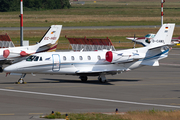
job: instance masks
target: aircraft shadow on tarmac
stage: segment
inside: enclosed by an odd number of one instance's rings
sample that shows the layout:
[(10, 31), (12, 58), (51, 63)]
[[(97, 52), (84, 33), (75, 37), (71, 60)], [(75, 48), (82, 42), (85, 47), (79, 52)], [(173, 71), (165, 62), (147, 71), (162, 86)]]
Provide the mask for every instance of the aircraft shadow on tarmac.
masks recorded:
[(77, 83), (92, 84), (96, 84), (100, 85), (98, 84), (105, 85), (114, 85), (109, 82), (116, 82), (120, 81), (129, 82), (137, 82), (141, 80), (134, 80), (128, 79), (130, 80), (122, 79), (108, 79), (106, 83), (101, 83), (97, 80), (88, 80), (87, 82), (83, 82), (80, 80), (74, 80), (60, 79), (53, 79), (41, 78), (44, 80), (50, 80), (62, 83)]
[[(62, 79), (57, 79), (45, 78), (41, 78), (41, 80), (48, 80), (46, 81), (39, 81), (35, 82), (37, 81), (31, 82), (25, 81), (28, 85), (28, 83), (30, 84), (35, 83), (33, 84), (48, 83), (77, 83), (90, 84), (105, 85), (113, 85), (112, 82), (137, 82), (142, 80), (138, 80), (124, 79), (108, 79), (106, 83), (101, 83), (97, 80), (90, 80), (86, 82), (82, 82), (81, 80), (76, 80)], [(17, 82), (3, 82), (1, 83), (0, 84), (14, 84)]]
[(180, 90), (171, 90), (175, 92), (180, 92)]

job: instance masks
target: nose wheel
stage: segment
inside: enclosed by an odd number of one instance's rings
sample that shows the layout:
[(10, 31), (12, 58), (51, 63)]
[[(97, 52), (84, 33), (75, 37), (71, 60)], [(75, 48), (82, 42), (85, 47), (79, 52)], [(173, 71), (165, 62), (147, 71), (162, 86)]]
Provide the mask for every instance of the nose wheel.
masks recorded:
[(18, 84), (26, 84), (26, 81), (25, 83), (23, 79), (26, 75), (27, 74), (22, 74), (20, 80), (19, 78), (18, 82), (15, 83)]

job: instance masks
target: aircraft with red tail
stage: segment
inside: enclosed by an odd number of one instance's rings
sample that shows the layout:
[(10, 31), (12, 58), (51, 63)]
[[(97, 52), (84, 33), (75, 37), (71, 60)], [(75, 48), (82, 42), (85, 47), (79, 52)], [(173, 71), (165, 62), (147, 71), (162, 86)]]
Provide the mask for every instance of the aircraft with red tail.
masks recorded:
[(52, 25), (45, 34), (39, 42), (39, 43), (36, 44), (31, 46), (25, 46), (15, 47), (13, 46), (5, 48), (0, 48), (0, 67), (2, 72), (2, 65), (4, 64), (8, 64), (15, 63), (19, 61), (32, 54), (43, 52), (51, 52), (55, 51), (58, 43), (58, 39), (59, 39), (62, 27), (62, 25)]

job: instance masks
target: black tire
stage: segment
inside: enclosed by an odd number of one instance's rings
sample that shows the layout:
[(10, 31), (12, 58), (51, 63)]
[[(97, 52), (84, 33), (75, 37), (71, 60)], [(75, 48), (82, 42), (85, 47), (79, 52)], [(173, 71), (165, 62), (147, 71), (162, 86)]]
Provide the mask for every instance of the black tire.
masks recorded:
[(108, 81), (104, 80), (104, 82), (100, 76), (99, 81), (101, 83), (106, 83)]
[(1, 66), (0, 68), (0, 72), (3, 72), (3, 68)]
[(81, 81), (83, 82), (87, 82), (87, 78), (88, 80), (87, 76), (80, 76)]

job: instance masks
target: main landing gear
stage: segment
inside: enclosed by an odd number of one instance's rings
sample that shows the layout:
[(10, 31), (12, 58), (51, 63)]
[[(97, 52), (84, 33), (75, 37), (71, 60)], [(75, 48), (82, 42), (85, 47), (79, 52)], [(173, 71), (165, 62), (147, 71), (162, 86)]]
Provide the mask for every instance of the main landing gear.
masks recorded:
[(2, 65), (0, 68), (0, 73), (4, 72), (3, 71)]
[(17, 80), (19, 81), (15, 83), (18, 84), (26, 84), (26, 81), (25, 83), (23, 79), (26, 75), (27, 74), (22, 74), (19, 80)]
[[(102, 83), (106, 83), (107, 82), (106, 78), (104, 74), (101, 74), (98, 78), (99, 82)], [(81, 76), (78, 78), (80, 78), (82, 82), (87, 82), (87, 78), (88, 80), (87, 76)]]
[(88, 80), (87, 76), (81, 76), (78, 78), (80, 78), (82, 82), (87, 82), (87, 78)]
[(101, 74), (98, 78), (99, 82), (104, 83), (108, 82), (107, 81), (105, 75)]

